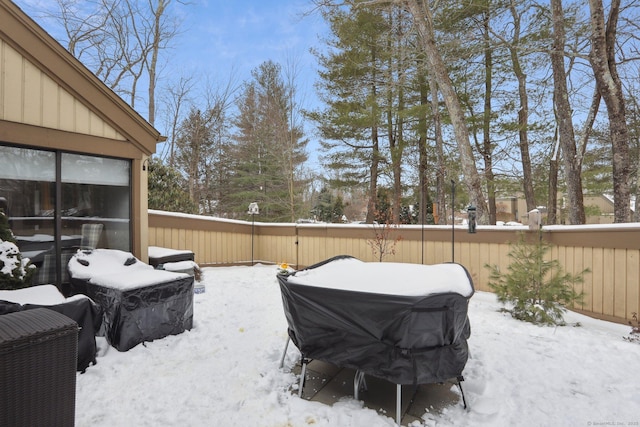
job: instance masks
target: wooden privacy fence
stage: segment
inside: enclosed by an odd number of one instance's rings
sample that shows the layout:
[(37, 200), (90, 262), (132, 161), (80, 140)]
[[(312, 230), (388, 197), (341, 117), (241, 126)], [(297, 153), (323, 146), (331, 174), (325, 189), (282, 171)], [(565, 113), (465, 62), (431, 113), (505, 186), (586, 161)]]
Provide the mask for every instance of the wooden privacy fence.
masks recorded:
[[(202, 266), (225, 265), (249, 265), (253, 263), (277, 263), (286, 262), (298, 268), (308, 266), (336, 255), (351, 255), (364, 261), (379, 261), (371, 246), (377, 232), (385, 231), (383, 227), (364, 224), (281, 224), (239, 221), (158, 211), (149, 211), (149, 245), (177, 249), (189, 249), (195, 253), (195, 261)], [(640, 223), (618, 225), (548, 226), (542, 227), (541, 236), (553, 245), (549, 256), (558, 259), (565, 271), (576, 274), (587, 268), (591, 269), (578, 289), (585, 292), (584, 303), (573, 309), (597, 318), (625, 323), (632, 319), (632, 313), (640, 313)], [(389, 253), (383, 259), (388, 262), (433, 264), (454, 261), (466, 266), (477, 290), (488, 291), (489, 271), (485, 265), (497, 265), (503, 272), (509, 265), (509, 244), (516, 241), (519, 233), (525, 233), (530, 238), (538, 238), (538, 232), (524, 227), (478, 227), (476, 234), (468, 234), (466, 227), (406, 225), (388, 228)]]

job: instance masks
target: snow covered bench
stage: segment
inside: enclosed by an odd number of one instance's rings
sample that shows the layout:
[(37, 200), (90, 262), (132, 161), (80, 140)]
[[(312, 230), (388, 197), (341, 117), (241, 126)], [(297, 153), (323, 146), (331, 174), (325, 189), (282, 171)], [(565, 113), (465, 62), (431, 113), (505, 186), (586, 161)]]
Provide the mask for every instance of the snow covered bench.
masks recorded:
[(166, 263), (177, 263), (185, 261), (194, 261), (194, 253), (189, 250), (178, 250), (153, 246), (148, 247), (149, 264), (155, 268), (161, 266)]
[(105, 249), (97, 249), (88, 251), (80, 251), (70, 260), (68, 268), (71, 278), (71, 294), (86, 294), (101, 306), (104, 311), (103, 324), (106, 338), (111, 345), (120, 351), (126, 351), (143, 342), (150, 341), (181, 333), (192, 328), (193, 321), (193, 288), (194, 278), (187, 274), (158, 270), (140, 261), (129, 252)]

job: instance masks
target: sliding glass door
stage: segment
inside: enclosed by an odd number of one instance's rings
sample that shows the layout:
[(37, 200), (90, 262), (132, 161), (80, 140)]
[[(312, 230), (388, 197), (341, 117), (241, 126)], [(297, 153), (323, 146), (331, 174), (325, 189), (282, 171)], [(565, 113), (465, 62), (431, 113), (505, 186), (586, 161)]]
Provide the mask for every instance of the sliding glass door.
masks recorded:
[(0, 207), (4, 206), (20, 250), (39, 269), (34, 278), (34, 284), (48, 283), (61, 284), (68, 282), (66, 265), (71, 255), (81, 248), (109, 248), (131, 251), (131, 199), (130, 170), (131, 162), (127, 160), (0, 145)]
[(56, 156), (55, 152), (0, 146), (0, 203), (9, 219), (9, 223), (23, 257), (29, 258), (35, 266), (41, 267), (47, 254), (55, 254), (55, 236), (56, 168)]
[[(62, 153), (61, 172), (62, 209), (61, 214), (63, 235), (79, 235), (84, 238), (80, 245), (84, 247), (106, 247), (128, 251), (130, 250), (130, 227), (131, 195), (129, 182), (130, 172), (130, 162), (125, 160), (73, 154)], [(92, 228), (94, 241), (89, 243), (88, 230), (83, 236), (82, 229), (85, 224), (99, 225)]]

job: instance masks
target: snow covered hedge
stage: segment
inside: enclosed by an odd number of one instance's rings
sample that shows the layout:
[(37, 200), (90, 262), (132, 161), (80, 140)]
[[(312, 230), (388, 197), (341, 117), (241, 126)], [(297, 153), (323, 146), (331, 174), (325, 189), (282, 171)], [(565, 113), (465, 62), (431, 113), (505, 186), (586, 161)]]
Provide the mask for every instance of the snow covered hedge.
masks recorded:
[(5, 290), (10, 290), (23, 288), (31, 286), (31, 278), (35, 270), (35, 266), (29, 264), (29, 259), (23, 259), (15, 241), (13, 234), (9, 228), (7, 216), (0, 209), (0, 289)]

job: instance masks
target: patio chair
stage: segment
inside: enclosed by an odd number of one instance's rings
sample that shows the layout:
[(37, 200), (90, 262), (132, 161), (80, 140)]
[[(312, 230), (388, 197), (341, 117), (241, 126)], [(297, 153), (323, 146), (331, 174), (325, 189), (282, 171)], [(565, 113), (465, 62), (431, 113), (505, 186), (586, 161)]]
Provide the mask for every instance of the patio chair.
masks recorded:
[(99, 241), (104, 225), (99, 223), (86, 223), (82, 225), (80, 249), (95, 249)]
[[(56, 256), (54, 252), (49, 252), (44, 255), (43, 263), (38, 269), (32, 281), (34, 285), (49, 284), (56, 284)], [(67, 267), (68, 264), (75, 251), (64, 250), (61, 254), (61, 284), (69, 283), (70, 279)]]

